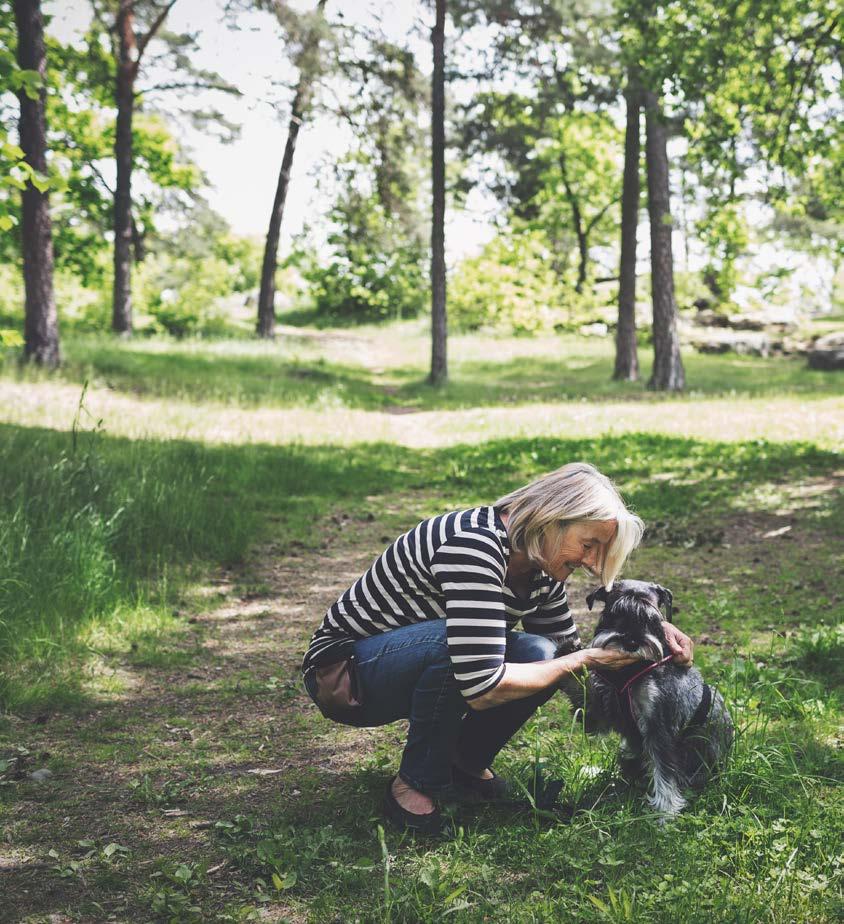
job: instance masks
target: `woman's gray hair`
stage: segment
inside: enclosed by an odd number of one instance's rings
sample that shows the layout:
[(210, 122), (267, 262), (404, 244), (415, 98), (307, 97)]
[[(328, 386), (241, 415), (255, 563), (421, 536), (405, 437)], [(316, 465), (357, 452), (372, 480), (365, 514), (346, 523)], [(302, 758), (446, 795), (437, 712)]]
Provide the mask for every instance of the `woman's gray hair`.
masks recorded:
[(605, 587), (610, 588), (633, 550), (638, 546), (644, 531), (644, 524), (640, 518), (628, 510), (617, 488), (608, 478), (587, 462), (570, 463), (499, 499), (493, 506), (508, 514), (507, 530), (511, 548), (524, 553), (533, 561), (543, 564), (543, 545), (548, 538), (558, 550), (567, 527), (577, 522), (592, 521), (617, 521), (617, 529), (600, 565), (598, 576)]

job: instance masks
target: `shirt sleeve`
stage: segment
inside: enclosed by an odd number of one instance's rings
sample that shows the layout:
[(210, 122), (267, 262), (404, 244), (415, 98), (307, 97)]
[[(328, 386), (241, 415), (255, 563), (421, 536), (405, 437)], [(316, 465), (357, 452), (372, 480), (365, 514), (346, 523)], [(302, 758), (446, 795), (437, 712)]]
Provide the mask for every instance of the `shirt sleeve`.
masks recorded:
[(459, 689), (466, 700), (475, 699), (495, 687), (503, 676), (507, 625), (503, 591), (506, 563), (500, 544), (492, 535), (468, 531), (457, 533), (439, 548), (432, 559), (431, 570), (445, 598), (447, 642), (453, 670)]
[(561, 582), (554, 582), (545, 600), (534, 614), (527, 616), (523, 619), (523, 626), (526, 632), (542, 635), (552, 640), (560, 647), (564, 646), (572, 650), (582, 647), (578, 632), (568, 605), (565, 584)]

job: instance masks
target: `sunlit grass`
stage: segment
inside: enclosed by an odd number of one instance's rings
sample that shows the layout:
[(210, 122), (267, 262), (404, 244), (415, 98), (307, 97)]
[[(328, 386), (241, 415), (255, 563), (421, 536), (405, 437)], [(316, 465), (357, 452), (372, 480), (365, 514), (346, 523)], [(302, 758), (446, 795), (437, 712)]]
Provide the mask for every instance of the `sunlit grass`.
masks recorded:
[[(381, 328), (313, 332), (285, 329), (274, 344), (244, 340), (222, 341), (177, 341), (161, 338), (122, 343), (106, 336), (68, 336), (64, 342), (65, 365), (58, 375), (61, 380), (148, 398), (168, 398), (195, 403), (213, 402), (244, 407), (316, 408), (446, 410), (578, 401), (664, 401), (665, 397), (648, 392), (644, 386), (650, 373), (651, 351), (647, 346), (641, 349), (642, 376), (638, 384), (612, 381), (613, 341), (561, 335), (534, 338), (452, 337), (450, 341), (450, 381), (443, 389), (433, 389), (426, 384), (429, 356), (428, 332), (417, 322), (405, 322)], [(715, 356), (686, 352), (687, 392), (681, 400), (714, 397), (747, 398), (793, 396), (808, 398), (841, 394), (836, 375), (808, 369), (803, 358), (760, 359), (729, 354)], [(4, 368), (5, 379), (43, 380), (44, 374), (32, 369), (23, 373), (10, 361)]]

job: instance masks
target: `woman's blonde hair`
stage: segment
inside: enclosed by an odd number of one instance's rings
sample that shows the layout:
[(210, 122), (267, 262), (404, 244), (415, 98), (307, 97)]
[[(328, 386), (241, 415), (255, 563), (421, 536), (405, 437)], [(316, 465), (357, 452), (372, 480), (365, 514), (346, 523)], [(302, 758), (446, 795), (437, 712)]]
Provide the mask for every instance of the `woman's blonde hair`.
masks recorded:
[(589, 463), (570, 463), (499, 499), (493, 506), (508, 514), (507, 530), (511, 547), (526, 554), (532, 560), (540, 564), (544, 562), (543, 545), (548, 538), (558, 550), (566, 529), (577, 522), (616, 520), (618, 527), (599, 565), (600, 571), (597, 575), (605, 587), (610, 588), (630, 554), (638, 546), (644, 531), (644, 524), (640, 518), (628, 510), (618, 490), (610, 480)]

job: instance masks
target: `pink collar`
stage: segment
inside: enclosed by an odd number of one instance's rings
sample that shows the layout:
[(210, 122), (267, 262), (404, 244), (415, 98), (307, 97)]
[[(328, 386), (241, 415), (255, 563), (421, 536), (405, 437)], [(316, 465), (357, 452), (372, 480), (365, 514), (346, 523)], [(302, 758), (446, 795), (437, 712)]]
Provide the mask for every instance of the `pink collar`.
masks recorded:
[(658, 661), (651, 663), (627, 681), (619, 690), (619, 695), (625, 692), (629, 692), (629, 688), (638, 680), (654, 669), (666, 663), (672, 659), (673, 655), (669, 654)]
[[(630, 678), (621, 688), (615, 688), (617, 694), (620, 698), (626, 691), (629, 713), (634, 725), (638, 727), (632, 697), (632, 685), (651, 671), (673, 659), (673, 655), (669, 654), (658, 661), (653, 662), (649, 664)], [(598, 672), (606, 682), (610, 683), (604, 675)]]

